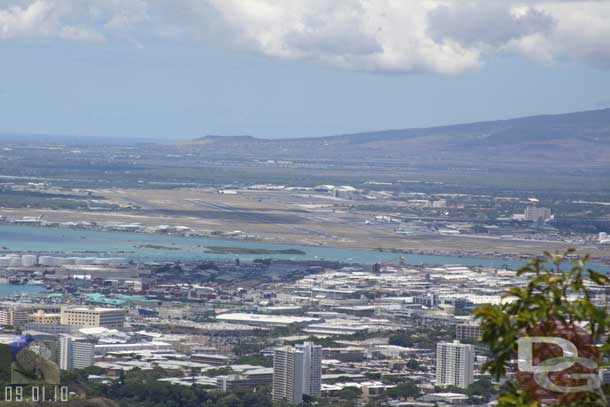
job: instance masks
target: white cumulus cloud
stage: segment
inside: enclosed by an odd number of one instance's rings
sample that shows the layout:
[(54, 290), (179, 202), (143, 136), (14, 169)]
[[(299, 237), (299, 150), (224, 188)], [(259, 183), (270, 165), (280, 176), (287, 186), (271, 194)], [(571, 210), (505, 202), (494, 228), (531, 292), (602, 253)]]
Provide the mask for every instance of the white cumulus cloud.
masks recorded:
[(347, 69), (381, 72), (433, 72), (443, 74), (458, 74), (477, 67), (496, 53), (511, 53), (546, 63), (564, 59), (580, 61), (602, 67), (610, 67), (610, 1), (573, 0), (268, 0), (0, 0), (0, 40), (48, 39), (108, 42), (125, 40), (145, 46), (147, 42), (162, 39), (176, 41), (203, 41), (260, 53), (273, 58), (306, 60)]

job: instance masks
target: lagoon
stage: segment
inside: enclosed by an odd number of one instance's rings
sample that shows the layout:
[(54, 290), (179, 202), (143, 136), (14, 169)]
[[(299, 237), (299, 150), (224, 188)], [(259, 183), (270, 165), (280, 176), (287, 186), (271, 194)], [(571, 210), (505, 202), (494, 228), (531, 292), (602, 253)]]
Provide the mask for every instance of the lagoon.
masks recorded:
[[(400, 256), (404, 256), (407, 264), (418, 265), (432, 265), (455, 264), (470, 266), (507, 267), (515, 270), (523, 265), (525, 261), (513, 260), (409, 254), (338, 248), (295, 245), (284, 245), (250, 241), (213, 239), (200, 237), (184, 237), (138, 233), (64, 229), (47, 227), (4, 225), (0, 225), (0, 247), (3, 253), (28, 253), (73, 256), (122, 257), (141, 262), (176, 261), (204, 261), (240, 259), (246, 261), (262, 258), (301, 260), (321, 260), (360, 263), (365, 264), (384, 263), (398, 263)], [(592, 263), (591, 266), (599, 271), (609, 272), (610, 266)], [(225, 250), (208, 250), (215, 247), (221, 247)]]
[(45, 292), (45, 287), (42, 285), (29, 284), (19, 285), (4, 284), (0, 284), (0, 298), (14, 297), (19, 296), (34, 296), (41, 293)]

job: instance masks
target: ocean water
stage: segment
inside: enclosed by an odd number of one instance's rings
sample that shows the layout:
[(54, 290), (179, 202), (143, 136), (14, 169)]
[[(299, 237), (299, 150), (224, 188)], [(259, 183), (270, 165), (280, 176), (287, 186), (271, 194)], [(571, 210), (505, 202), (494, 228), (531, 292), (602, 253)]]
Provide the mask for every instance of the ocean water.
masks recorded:
[[(150, 234), (122, 232), (107, 232), (26, 226), (0, 225), (0, 251), (4, 253), (20, 253), (27, 252), (56, 255), (110, 257), (124, 257), (138, 261), (195, 261), (229, 259), (238, 259), (246, 261), (263, 258), (303, 260), (309, 259), (373, 264), (379, 262), (398, 262), (401, 254), (388, 252), (294, 245), (282, 245), (257, 242), (184, 237)], [(418, 265), (432, 265), (455, 264), (474, 266), (505, 267), (515, 269), (522, 266), (526, 261), (410, 254), (403, 254), (407, 264)], [(306, 255), (282, 254), (221, 254), (205, 252), (208, 246), (218, 246), (239, 248), (277, 250), (295, 249), (303, 251)], [(592, 263), (591, 267), (599, 271), (609, 272), (610, 266)], [(157, 245), (170, 247), (174, 250), (141, 247), (145, 245)]]
[(34, 285), (30, 284), (18, 285), (0, 284), (0, 298), (6, 297), (23, 296), (35, 295), (41, 293), (45, 292), (45, 287), (41, 285)]

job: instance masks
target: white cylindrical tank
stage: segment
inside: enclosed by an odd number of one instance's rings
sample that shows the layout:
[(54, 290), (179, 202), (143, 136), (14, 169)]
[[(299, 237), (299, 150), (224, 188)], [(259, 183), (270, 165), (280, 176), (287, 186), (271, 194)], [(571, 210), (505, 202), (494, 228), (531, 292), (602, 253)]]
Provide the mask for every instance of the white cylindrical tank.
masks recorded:
[(60, 257), (50, 256), (40, 256), (38, 260), (38, 263), (43, 266), (59, 266), (63, 264), (64, 258)]
[(22, 266), (27, 267), (32, 267), (36, 265), (37, 263), (37, 256), (33, 255), (23, 255), (21, 258), (21, 262)]
[(12, 267), (17, 267), (21, 266), (22, 262), (21, 260), (21, 256), (15, 255), (10, 255), (9, 258), (9, 266)]
[(52, 266), (52, 257), (50, 256), (40, 256), (39, 259), (39, 264), (43, 266)]
[(64, 265), (69, 264), (69, 262), (67, 258), (63, 257), (55, 257), (54, 259), (55, 265), (60, 266)]

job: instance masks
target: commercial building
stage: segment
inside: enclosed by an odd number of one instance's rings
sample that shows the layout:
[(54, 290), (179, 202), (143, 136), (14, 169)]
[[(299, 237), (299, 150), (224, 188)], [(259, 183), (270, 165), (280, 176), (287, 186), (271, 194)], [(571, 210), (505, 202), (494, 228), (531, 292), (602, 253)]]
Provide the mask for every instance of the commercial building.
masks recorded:
[(323, 348), (323, 359), (327, 359), (338, 360), (342, 362), (363, 362), (366, 358), (366, 349), (361, 347), (354, 347), (352, 346), (349, 347)]
[(314, 287), (311, 291), (312, 295), (322, 298), (333, 299), (351, 299), (358, 298), (358, 290), (340, 289), (331, 289), (319, 287)]
[(303, 332), (310, 335), (353, 335), (359, 333), (366, 333), (369, 329), (368, 325), (355, 321), (348, 321), (332, 320), (327, 322), (309, 325), (307, 328), (303, 329)]
[(473, 345), (462, 344), (457, 340), (451, 343), (449, 342), (442, 342), (437, 344), (436, 375), (436, 384), (439, 386), (453, 386), (461, 388), (467, 388), (474, 380), (474, 367), (475, 351)]
[(262, 387), (264, 387), (272, 385), (273, 369), (271, 368), (260, 368), (258, 369), (248, 370), (238, 375), (234, 375), (222, 376), (219, 378), (218, 385), (219, 390), (224, 392), (247, 391)]
[(157, 341), (152, 342), (134, 343), (99, 344), (95, 345), (95, 351), (97, 354), (104, 355), (117, 352), (138, 352), (149, 351), (153, 352), (174, 351), (173, 346), (169, 343)]
[(0, 308), (0, 325), (3, 326), (21, 327), (26, 324), (29, 320), (31, 311), (25, 308), (17, 306), (9, 306), (11, 307)]
[(42, 333), (54, 335), (65, 334), (78, 334), (80, 327), (72, 325), (54, 324), (44, 324), (33, 322), (29, 322), (23, 325), (23, 332), (33, 333)]
[(436, 201), (433, 201), (432, 204), (432, 208), (447, 208), (447, 200), (445, 199), (440, 199)]
[(534, 206), (528, 206), (525, 210), (525, 220), (535, 222), (540, 221), (544, 221), (551, 218), (551, 212), (550, 208)]
[(59, 339), (60, 346), (59, 359), (59, 367), (63, 370), (82, 369), (94, 365), (95, 349), (95, 344), (92, 342), (81, 338), (77, 338), (69, 336), (61, 336)]
[(473, 322), (468, 322), (470, 323), (458, 324), (456, 326), (456, 339), (460, 341), (479, 341), (480, 337), (482, 333), (482, 329), (480, 325)]
[(197, 353), (191, 355), (191, 361), (194, 362), (217, 366), (227, 365), (231, 362), (231, 358), (227, 356), (223, 355), (213, 354), (205, 354)]
[(313, 397), (320, 397), (321, 393), (321, 369), (322, 347), (306, 341), (305, 343), (296, 345), (295, 348), (303, 353), (303, 393)]
[(30, 315), (31, 322), (40, 324), (51, 325), (60, 324), (61, 314), (50, 313), (46, 313), (42, 310), (38, 310), (38, 311)]
[(292, 403), (301, 403), (303, 399), (303, 353), (290, 346), (279, 348), (274, 350), (273, 365), (274, 369), (272, 387), (272, 399), (275, 401), (286, 401)]
[(301, 403), (305, 394), (315, 397), (319, 397), (321, 393), (321, 355), (322, 351), (320, 346), (307, 342), (295, 347), (286, 346), (274, 349), (274, 365), (272, 389), (272, 399), (276, 401), (286, 401), (292, 403)]
[(80, 307), (76, 308), (62, 308), (61, 313), (61, 324), (68, 325), (73, 325), (87, 327), (103, 327), (113, 329), (119, 329), (123, 327), (125, 322), (126, 312), (125, 310), (116, 308), (93, 308)]

